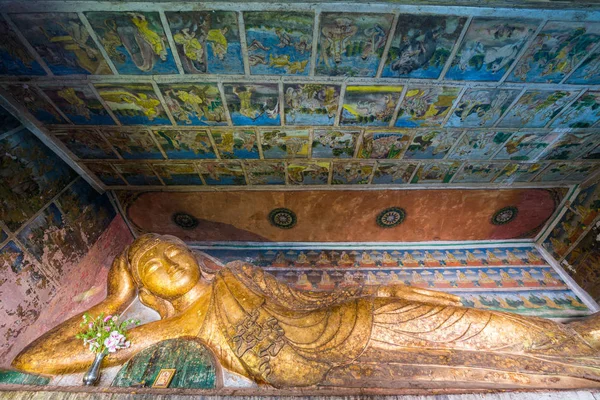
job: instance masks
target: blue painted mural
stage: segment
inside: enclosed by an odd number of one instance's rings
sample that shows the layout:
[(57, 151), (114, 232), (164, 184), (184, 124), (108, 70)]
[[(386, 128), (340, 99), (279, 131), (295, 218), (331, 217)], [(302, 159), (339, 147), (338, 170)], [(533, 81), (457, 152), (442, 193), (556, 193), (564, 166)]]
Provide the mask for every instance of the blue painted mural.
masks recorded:
[(540, 21), (514, 18), (509, 19), (495, 18), (475, 18), (471, 23), (450, 68), (445, 75), (446, 79), (476, 81), (499, 81), (510, 67), (535, 30)]
[(280, 108), (279, 93), (277, 84), (225, 84), (224, 89), (226, 98), (233, 125), (280, 125)]
[(310, 68), (310, 60), (312, 48), (312, 37), (314, 18), (313, 13), (293, 12), (270, 12), (259, 11), (255, 12), (245, 12), (244, 17), (248, 50), (248, 62), (252, 74), (301, 75), (308, 75)]
[(103, 47), (120, 74), (160, 74), (177, 73), (178, 71), (158, 13), (144, 12), (135, 11), (118, 13), (114, 12), (89, 12), (84, 14), (96, 32)]
[(103, 136), (97, 131), (93, 129), (62, 129), (53, 131), (53, 135), (63, 143), (77, 157), (81, 159), (118, 159), (117, 154), (112, 150), (111, 146)]
[(432, 79), (438, 78), (449, 59), (452, 49), (464, 27), (466, 17), (422, 15), (400, 15), (397, 26), (381, 77), (417, 78)]
[(179, 126), (180, 125), (227, 125), (227, 121), (225, 109), (219, 90), (216, 84), (167, 84), (169, 85), (158, 85), (162, 91), (167, 107)]
[(381, 59), (390, 30), (393, 18), (393, 14), (345, 13), (322, 13), (320, 20), (320, 35), (316, 65), (316, 74), (321, 75), (331, 75), (358, 76), (371, 77), (375, 76)]
[(193, 130), (164, 129), (152, 131), (153, 135), (164, 151), (169, 159), (213, 159), (217, 158), (216, 154), (210, 141), (207, 130)]
[(74, 124), (83, 125), (115, 125), (114, 121), (109, 114), (90, 87), (86, 85), (70, 85), (68, 86), (44, 86), (40, 88), (52, 101)]
[(141, 83), (128, 83), (119, 85), (105, 84), (96, 84), (95, 86), (99, 94), (118, 119), (124, 125), (172, 125), (162, 105), (151, 84)]
[(0, 36), (3, 40), (0, 44), (0, 75), (46, 75), (45, 71), (30, 53), (21, 43), (13, 29), (4, 21), (0, 19)]
[(105, 60), (76, 13), (60, 13), (51, 12), (47, 13), (36, 13), (14, 14), (10, 16), (14, 23), (50, 69), (56, 75), (70, 75), (74, 74), (95, 75), (113, 74)]
[(515, 82), (538, 82), (559, 83), (579, 62), (595, 45), (600, 37), (600, 23), (588, 23), (556, 22), (552, 21), (547, 23), (529, 47), (514, 69), (508, 80)]
[(185, 12), (167, 12), (166, 14), (173, 37), (184, 71), (190, 74), (208, 73), (217, 74), (244, 74), (237, 16), (236, 12), (222, 11), (187, 11)]

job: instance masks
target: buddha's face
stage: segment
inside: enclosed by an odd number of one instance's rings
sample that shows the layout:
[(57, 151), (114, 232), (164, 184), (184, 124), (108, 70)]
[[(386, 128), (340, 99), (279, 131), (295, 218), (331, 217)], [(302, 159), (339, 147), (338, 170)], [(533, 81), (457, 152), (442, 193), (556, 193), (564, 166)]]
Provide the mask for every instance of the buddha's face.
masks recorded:
[(165, 241), (158, 244), (141, 256), (139, 260), (138, 269), (140, 278), (144, 287), (156, 295), (166, 299), (173, 299), (182, 296), (192, 289), (200, 279), (201, 275), (199, 267), (195, 258), (188, 248), (180, 244), (170, 243)]

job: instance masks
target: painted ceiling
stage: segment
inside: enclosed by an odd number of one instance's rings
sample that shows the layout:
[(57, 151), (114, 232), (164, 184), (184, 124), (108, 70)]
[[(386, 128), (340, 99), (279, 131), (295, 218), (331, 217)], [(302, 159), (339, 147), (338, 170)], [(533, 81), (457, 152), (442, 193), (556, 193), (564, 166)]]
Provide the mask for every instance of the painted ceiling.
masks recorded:
[(138, 192), (120, 191), (117, 196), (120, 206), (132, 228), (138, 233), (151, 232), (174, 235), (191, 243), (236, 241), (253, 242), (408, 242), (534, 239), (554, 214), (567, 193), (567, 188), (545, 189), (521, 189), (498, 190), (460, 189), (388, 191), (269, 191), (173, 192)]
[(534, 9), (536, 2), (528, 2), (532, 9), (382, 4), (303, 3), (275, 4), (214, 2), (120, 3), (46, 1), (42, 2), (4, 2), (0, 26), (0, 88), (4, 106), (19, 114), (26, 126), (64, 154), (102, 188), (128, 189), (181, 187), (201, 190), (224, 185), (235, 189), (293, 187), (335, 188), (437, 185), (443, 187), (511, 186), (544, 187), (578, 184), (598, 171), (600, 98), (600, 12), (591, 7), (565, 10)]

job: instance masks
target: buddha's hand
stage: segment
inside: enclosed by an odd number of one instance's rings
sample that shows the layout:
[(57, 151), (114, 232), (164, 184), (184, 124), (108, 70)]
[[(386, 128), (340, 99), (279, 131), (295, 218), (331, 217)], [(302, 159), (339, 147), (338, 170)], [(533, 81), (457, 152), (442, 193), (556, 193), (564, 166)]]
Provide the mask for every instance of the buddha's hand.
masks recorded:
[(128, 263), (125, 250), (123, 253), (115, 258), (108, 274), (107, 283), (107, 297), (124, 302), (125, 301), (132, 300), (136, 293), (136, 287), (131, 274), (129, 271)]
[(379, 297), (393, 297), (411, 301), (447, 306), (462, 306), (461, 298), (458, 296), (442, 292), (412, 287), (401, 284), (393, 284), (395, 285), (382, 286), (378, 288), (377, 295)]

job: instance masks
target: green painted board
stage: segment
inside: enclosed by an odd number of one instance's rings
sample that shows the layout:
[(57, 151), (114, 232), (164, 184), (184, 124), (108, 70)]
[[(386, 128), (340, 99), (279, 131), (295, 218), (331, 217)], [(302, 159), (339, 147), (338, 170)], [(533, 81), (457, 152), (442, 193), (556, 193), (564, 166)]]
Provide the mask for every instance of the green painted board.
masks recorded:
[(117, 387), (150, 387), (161, 369), (175, 368), (176, 372), (169, 386), (171, 388), (186, 388), (207, 389), (216, 388), (216, 368), (214, 358), (208, 349), (199, 341), (192, 339), (171, 339), (156, 344), (143, 350), (123, 365), (110, 386)]
[(10, 385), (10, 384), (33, 385), (46, 385), (50, 382), (50, 378), (32, 374), (24, 373), (18, 371), (10, 370), (0, 370), (0, 384)]

